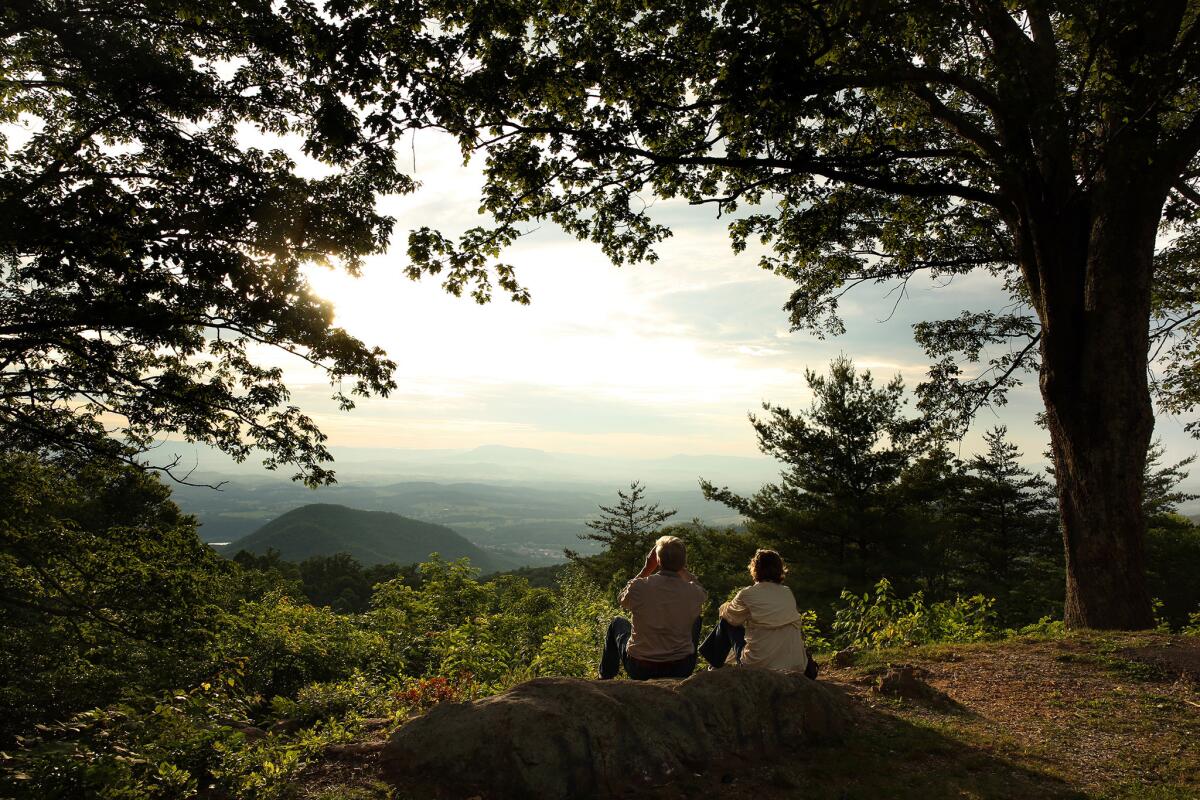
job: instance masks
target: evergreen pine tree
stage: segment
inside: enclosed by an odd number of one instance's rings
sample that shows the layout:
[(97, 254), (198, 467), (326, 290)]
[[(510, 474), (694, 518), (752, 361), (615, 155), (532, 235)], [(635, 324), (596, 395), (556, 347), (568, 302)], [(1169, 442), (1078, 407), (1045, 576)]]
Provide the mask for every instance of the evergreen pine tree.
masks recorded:
[(885, 575), (903, 591), (907, 591), (906, 583), (911, 581), (913, 589), (919, 589), (932, 599), (946, 599), (963, 592), (959, 566), (960, 558), (958, 548), (963, 529), (962, 500), (967, 480), (963, 464), (944, 442), (940, 441), (915, 458), (902, 475), (894, 490), (899, 513), (896, 525), (895, 548), (897, 554)]
[(808, 410), (795, 413), (786, 408), (764, 403), (767, 418), (750, 417), (762, 451), (786, 464), (779, 484), (770, 484), (748, 499), (703, 480), (701, 486), (707, 498), (727, 504), (750, 519), (755, 535), (778, 546), (791, 559), (820, 563), (834, 593), (847, 583), (853, 586), (865, 584), (896, 560), (895, 485), (912, 458), (917, 423), (902, 416), (904, 388), (899, 375), (883, 386), (876, 386), (869, 371), (858, 372), (851, 360), (843, 356), (832, 361), (828, 376), (806, 371), (806, 380), (815, 397)]
[(1157, 520), (1177, 513), (1179, 504), (1197, 499), (1200, 495), (1179, 490), (1178, 485), (1189, 476), (1185, 469), (1197, 460), (1195, 454), (1173, 464), (1162, 466), (1161, 463), (1165, 452), (1160, 440), (1155, 440), (1148, 451), (1144, 473), (1144, 487), (1143, 509), (1149, 524), (1154, 525)]
[(1019, 618), (1054, 613), (1062, 600), (1057, 592), (1046, 593), (1046, 588), (1057, 588), (1058, 578), (1049, 579), (1059, 568), (1060, 538), (1053, 490), (1045, 478), (1020, 464), (1021, 450), (1008, 440), (1006, 426), (998, 426), (984, 434), (987, 450), (971, 459), (966, 465), (966, 482), (961, 504), (965, 527), (962, 554), (965, 587), (998, 598), (1001, 613)]
[(646, 486), (634, 480), (627, 491), (618, 490), (618, 503), (613, 506), (599, 505), (599, 518), (585, 522), (591, 532), (578, 535), (581, 540), (598, 543), (603, 548), (600, 554), (586, 557), (569, 549), (564, 551), (567, 558), (581, 564), (589, 576), (602, 585), (626, 580), (640, 569), (651, 545), (657, 537), (664, 522), (676, 514), (676, 510), (663, 510), (658, 503), (648, 503), (645, 499)]
[(1147, 520), (1146, 556), (1148, 583), (1152, 597), (1161, 602), (1160, 617), (1177, 628), (1185, 623), (1189, 615), (1200, 610), (1200, 528), (1191, 520), (1179, 514), (1179, 505), (1197, 498), (1196, 494), (1180, 490), (1179, 486), (1189, 476), (1186, 470), (1196, 459), (1195, 454), (1165, 467), (1161, 464), (1165, 453), (1160, 441), (1155, 441), (1148, 450), (1145, 472), (1145, 492), (1143, 507)]

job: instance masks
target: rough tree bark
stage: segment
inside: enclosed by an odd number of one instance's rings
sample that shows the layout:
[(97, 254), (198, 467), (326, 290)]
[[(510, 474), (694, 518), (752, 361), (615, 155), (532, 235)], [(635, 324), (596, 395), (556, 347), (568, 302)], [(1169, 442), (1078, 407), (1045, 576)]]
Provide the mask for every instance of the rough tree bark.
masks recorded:
[(1043, 226), (1049, 240), (1036, 247), (1040, 262), (1037, 306), (1043, 324), (1041, 386), (1057, 476), (1067, 575), (1065, 622), (1069, 628), (1143, 629), (1154, 624), (1144, 567), (1143, 470), (1154, 424), (1147, 372), (1152, 266), (1156, 232), (1167, 191), (1130, 169), (1103, 176), (1079, 208), (1059, 219), (1063, 226)]

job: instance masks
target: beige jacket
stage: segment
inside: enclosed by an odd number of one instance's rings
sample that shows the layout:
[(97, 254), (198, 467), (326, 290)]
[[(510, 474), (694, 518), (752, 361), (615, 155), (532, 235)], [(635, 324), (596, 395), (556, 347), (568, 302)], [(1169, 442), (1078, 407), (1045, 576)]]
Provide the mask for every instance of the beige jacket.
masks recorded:
[(764, 581), (740, 590), (730, 602), (721, 605), (720, 616), (731, 624), (745, 626), (746, 645), (742, 655), (741, 665), (781, 670), (806, 668), (807, 655), (803, 638), (801, 616), (791, 589), (781, 584)]

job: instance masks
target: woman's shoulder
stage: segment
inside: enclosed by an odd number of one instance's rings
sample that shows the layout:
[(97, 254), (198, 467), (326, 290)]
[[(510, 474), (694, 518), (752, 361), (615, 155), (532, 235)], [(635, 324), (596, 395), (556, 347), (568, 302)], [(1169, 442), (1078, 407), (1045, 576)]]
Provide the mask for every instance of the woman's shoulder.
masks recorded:
[(793, 606), (795, 603), (795, 596), (792, 590), (786, 584), (770, 582), (768, 587), (771, 587), (764, 592), (764, 596), (768, 596), (777, 602), (790, 602)]
[(764, 598), (782, 596), (785, 594), (791, 596), (791, 590), (784, 585), (768, 581), (763, 581), (751, 585), (740, 590), (738, 594), (747, 597), (757, 597)]

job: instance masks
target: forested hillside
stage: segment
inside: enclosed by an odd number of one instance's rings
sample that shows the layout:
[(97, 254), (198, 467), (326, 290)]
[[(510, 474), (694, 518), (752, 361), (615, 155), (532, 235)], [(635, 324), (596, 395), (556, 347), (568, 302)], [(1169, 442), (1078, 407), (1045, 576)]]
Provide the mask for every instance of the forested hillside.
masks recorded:
[(367, 566), (391, 563), (414, 564), (428, 560), (431, 554), (437, 553), (450, 560), (467, 558), (478, 568), (486, 572), (513, 565), (499, 556), (485, 552), (449, 528), (382, 511), (365, 511), (332, 504), (310, 504), (290, 511), (224, 548), (230, 555), (240, 550), (261, 555), (274, 550), (285, 560), (300, 561), (310, 557), (344, 553)]

